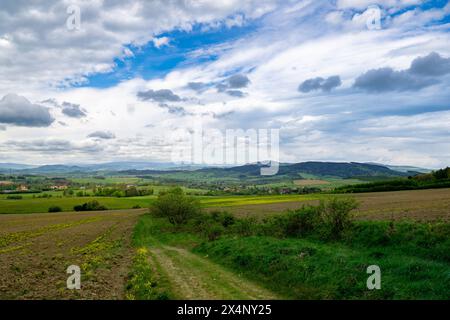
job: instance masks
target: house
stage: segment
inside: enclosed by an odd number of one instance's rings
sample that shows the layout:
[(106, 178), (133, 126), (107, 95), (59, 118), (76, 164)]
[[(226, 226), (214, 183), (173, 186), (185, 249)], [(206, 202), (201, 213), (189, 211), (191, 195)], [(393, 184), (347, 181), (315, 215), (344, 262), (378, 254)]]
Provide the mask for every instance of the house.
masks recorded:
[(25, 185), (21, 185), (17, 188), (17, 192), (18, 191), (24, 192), (29, 190), (29, 188)]

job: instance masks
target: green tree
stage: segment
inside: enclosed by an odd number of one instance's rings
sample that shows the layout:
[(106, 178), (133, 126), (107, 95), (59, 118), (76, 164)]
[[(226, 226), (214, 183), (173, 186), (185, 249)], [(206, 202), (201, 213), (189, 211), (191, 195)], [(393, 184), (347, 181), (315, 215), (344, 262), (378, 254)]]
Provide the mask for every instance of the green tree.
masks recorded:
[(201, 214), (201, 210), (200, 203), (194, 197), (188, 196), (185, 193), (181, 188), (177, 187), (159, 194), (151, 209), (153, 214), (160, 217), (167, 217), (170, 223), (177, 225), (181, 225), (187, 223), (189, 219), (193, 218)]

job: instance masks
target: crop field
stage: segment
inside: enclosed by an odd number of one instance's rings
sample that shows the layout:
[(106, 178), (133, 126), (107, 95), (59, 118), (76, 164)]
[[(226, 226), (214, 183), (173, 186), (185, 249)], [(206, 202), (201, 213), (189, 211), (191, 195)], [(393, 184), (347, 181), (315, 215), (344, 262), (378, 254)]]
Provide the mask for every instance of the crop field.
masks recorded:
[[(115, 299), (124, 297), (124, 288), (132, 254), (130, 247), (130, 235), (138, 217), (143, 212), (138, 210), (128, 211), (117, 211), (81, 213), (35, 214), (0, 215), (0, 299)], [(81, 267), (83, 290), (67, 290), (66, 283), (68, 275), (66, 271), (69, 265), (77, 265)]]
[[(396, 220), (409, 219), (419, 221), (450, 221), (450, 189), (435, 189), (433, 190), (419, 190), (369, 193), (338, 195), (332, 195), (338, 197), (353, 197), (357, 199), (360, 205), (355, 214), (357, 219), (364, 220)], [(295, 197), (286, 197), (284, 201), (270, 201), (267, 199), (266, 203), (261, 204), (255, 203), (249, 203), (245, 204), (237, 202), (227, 205), (220, 206), (219, 204), (215, 205), (211, 210), (220, 209), (226, 210), (238, 216), (247, 216), (262, 217), (282, 212), (289, 209), (296, 209), (305, 204), (317, 204), (319, 199), (328, 197), (322, 194), (311, 196), (301, 196), (301, 201), (295, 199)]]

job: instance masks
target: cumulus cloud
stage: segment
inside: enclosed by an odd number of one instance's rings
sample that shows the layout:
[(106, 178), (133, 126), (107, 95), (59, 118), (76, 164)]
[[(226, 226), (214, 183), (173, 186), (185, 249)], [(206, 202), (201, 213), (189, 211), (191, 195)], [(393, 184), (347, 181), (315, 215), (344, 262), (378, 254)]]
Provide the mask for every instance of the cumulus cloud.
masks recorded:
[(149, 100), (162, 103), (163, 102), (178, 102), (182, 100), (178, 95), (174, 94), (171, 90), (168, 89), (154, 90), (151, 89), (146, 91), (141, 91), (137, 93), (137, 97), (142, 100), (145, 101)]
[(195, 91), (200, 93), (206, 90), (209, 86), (207, 83), (199, 82), (189, 82), (187, 85), (188, 88)]
[(423, 57), (419, 57), (413, 60), (410, 67), (409, 71), (413, 74), (428, 76), (441, 76), (450, 73), (450, 58), (445, 58), (441, 57), (438, 53), (433, 52), (428, 55)]
[(89, 138), (95, 138), (108, 140), (110, 139), (114, 139), (115, 137), (114, 133), (113, 133), (109, 131), (96, 131), (86, 136)]
[(82, 118), (87, 116), (86, 110), (82, 109), (79, 104), (74, 104), (67, 102), (63, 102), (62, 107), (62, 113), (69, 117), (76, 118)]
[(9, 94), (0, 99), (0, 123), (28, 127), (48, 127), (54, 122), (54, 118), (49, 112), (48, 108), (32, 103), (24, 97), (14, 94)]
[(167, 37), (161, 37), (159, 38), (155, 38), (152, 40), (155, 47), (159, 49), (160, 48), (164, 46), (168, 46), (170, 42), (170, 39)]
[[(126, 2), (113, 0), (95, 1), (72, 0), (70, 4), (79, 6), (81, 10), (81, 29), (74, 31), (67, 30), (66, 25), (68, 2), (43, 0), (39, 1), (19, 1), (7, 3), (3, 0), (0, 9), (0, 61), (5, 61), (0, 70), (0, 77), (9, 81), (0, 81), (0, 91), (3, 85), (13, 89), (15, 85), (31, 87), (37, 87), (44, 83), (68, 85), (86, 81), (86, 74), (111, 71), (114, 67), (115, 59), (130, 55), (125, 45), (143, 46), (160, 33), (177, 28), (181, 30), (191, 30), (195, 24), (211, 25), (225, 19), (238, 12), (248, 19), (257, 18), (276, 8), (277, 0), (265, 0), (263, 7), (260, 0), (252, 0), (246, 1), (232, 0), (223, 5), (214, 0), (196, 1), (153, 1), (131, 0)], [(159, 46), (168, 41), (160, 37), (155, 41)], [(24, 84), (23, 79), (30, 79)]]
[(325, 79), (321, 77), (318, 77), (306, 80), (299, 85), (298, 89), (300, 92), (307, 93), (313, 91), (322, 90), (320, 91), (328, 92), (342, 84), (340, 77), (336, 75), (337, 76), (331, 76)]
[(243, 88), (247, 87), (250, 82), (249, 78), (245, 75), (239, 74), (237, 74), (230, 77), (225, 81), (230, 89), (236, 89)]
[(51, 153), (56, 152), (73, 152), (90, 153), (94, 153), (104, 150), (99, 144), (82, 142), (78, 143), (74, 143), (70, 141), (62, 139), (38, 139), (36, 140), (31, 140), (27, 141), (19, 140), (12, 140), (6, 141), (5, 145), (9, 147), (20, 151), (37, 152)]
[(240, 74), (236, 74), (229, 77), (216, 85), (218, 92), (223, 92), (231, 96), (236, 97), (243, 97), (246, 95), (243, 91), (239, 90), (236, 89), (240, 89), (245, 88), (250, 84), (250, 80), (246, 75)]
[(438, 54), (433, 52), (428, 55), (423, 57), (418, 57), (412, 61), (410, 68), (405, 70), (396, 71), (388, 67), (377, 69), (373, 69), (368, 71), (356, 78), (353, 87), (372, 92), (405, 91), (419, 90), (431, 86), (440, 82), (439, 77), (444, 75), (450, 73), (450, 59), (443, 58)]

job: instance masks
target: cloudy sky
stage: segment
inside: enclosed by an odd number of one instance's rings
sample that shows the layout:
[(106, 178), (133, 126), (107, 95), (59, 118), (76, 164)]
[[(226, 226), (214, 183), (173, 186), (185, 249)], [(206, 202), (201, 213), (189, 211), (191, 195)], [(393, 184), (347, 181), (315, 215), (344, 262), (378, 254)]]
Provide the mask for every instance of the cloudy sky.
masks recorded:
[[(450, 165), (450, 4), (446, 1), (398, 0), (336, 0), (332, 1), (294, 0), (96, 0), (92, 1), (6, 0), (0, 5), (0, 162), (16, 162), (34, 164), (63, 163), (87, 163), (123, 160), (169, 161), (174, 143), (173, 133), (181, 129), (189, 130), (200, 121), (204, 128), (225, 129), (280, 129), (280, 160), (292, 162), (311, 160), (374, 162), (435, 168)], [(379, 12), (381, 19), (378, 26), (376, 17)]]

